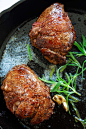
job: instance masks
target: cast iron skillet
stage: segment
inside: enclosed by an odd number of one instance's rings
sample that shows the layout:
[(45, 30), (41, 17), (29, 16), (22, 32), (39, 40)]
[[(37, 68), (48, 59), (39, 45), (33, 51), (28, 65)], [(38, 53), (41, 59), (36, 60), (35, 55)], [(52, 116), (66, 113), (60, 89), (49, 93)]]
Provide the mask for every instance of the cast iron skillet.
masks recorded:
[[(28, 27), (31, 20), (34, 19), (39, 16), (44, 9), (50, 5), (55, 2), (59, 2), (63, 4), (64, 4), (66, 13), (67, 12), (70, 12), (70, 18), (74, 20), (73, 23), (74, 26), (76, 30), (77, 37), (77, 41), (79, 40), (80, 42), (81, 38), (81, 34), (86, 35), (85, 24), (86, 26), (86, 1), (84, 0), (79, 1), (67, 0), (57, 0), (59, 1), (51, 0), (24, 0), (22, 1), (17, 3), (17, 4), (1, 13), (0, 16), (0, 59), (1, 61), (3, 57), (2, 56), (6, 47), (6, 44), (9, 39), (11, 36), (12, 35), (16, 33), (17, 34), (19, 33), (19, 36), (22, 36), (23, 31), (22, 31), (23, 29), (28, 36), (29, 31)], [(67, 113), (65, 112), (61, 106), (59, 106), (56, 104), (53, 116), (47, 121), (44, 122), (38, 126), (32, 126), (26, 122), (18, 120), (7, 108), (5, 104), (4, 98), (1, 89), (0, 92), (0, 129), (17, 129), (21, 128), (22, 129), (27, 128), (27, 126), (31, 128), (29, 129), (57, 129), (55, 128), (62, 129), (83, 129), (82, 125), (78, 122), (76, 123), (74, 119), (73, 114), (71, 116)], [(39, 66), (39, 64), (33, 61), (28, 63), (28, 64), (39, 76), (43, 76), (42, 75), (44, 68), (44, 67)], [(81, 102), (78, 105), (80, 112), (82, 112), (82, 116), (84, 120), (84, 118), (86, 113), (86, 101), (83, 102), (85, 103)], [(51, 65), (43, 58), (42, 58), (46, 66), (49, 65)], [(33, 48), (36, 53), (37, 56), (39, 56), (39, 51)], [(3, 77), (0, 77), (0, 86), (2, 85)], [(85, 89), (83, 86), (82, 94), (85, 94), (86, 87)], [(86, 95), (83, 95), (83, 99), (85, 100)], [(86, 85), (86, 82), (84, 82), (84, 85)], [(21, 28), (21, 30), (19, 31), (19, 28)], [(77, 21), (75, 20), (73, 19), (77, 19)], [(79, 60), (83, 60), (85, 59), (81, 59)], [(42, 57), (41, 54), (40, 57)]]

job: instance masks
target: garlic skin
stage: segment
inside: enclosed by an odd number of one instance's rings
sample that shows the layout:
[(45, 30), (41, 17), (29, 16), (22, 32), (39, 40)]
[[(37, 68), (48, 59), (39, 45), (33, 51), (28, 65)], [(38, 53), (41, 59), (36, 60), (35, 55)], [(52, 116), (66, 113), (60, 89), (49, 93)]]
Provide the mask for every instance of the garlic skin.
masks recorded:
[(66, 99), (61, 95), (54, 95), (53, 100), (56, 102), (60, 105), (62, 104), (64, 109), (65, 109), (66, 113), (68, 110), (68, 108)]

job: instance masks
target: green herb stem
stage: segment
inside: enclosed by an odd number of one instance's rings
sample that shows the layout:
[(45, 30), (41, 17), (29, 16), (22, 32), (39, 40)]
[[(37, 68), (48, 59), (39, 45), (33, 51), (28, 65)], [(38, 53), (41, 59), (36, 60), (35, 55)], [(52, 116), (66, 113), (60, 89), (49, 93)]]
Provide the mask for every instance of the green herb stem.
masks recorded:
[(49, 78), (51, 79), (52, 76), (55, 70), (56, 66), (56, 64), (51, 71), (50, 74)]
[(29, 44), (27, 44), (27, 47), (29, 56), (30, 62), (32, 60), (31, 56), (31, 52)]
[(75, 93), (80, 96), (82, 95), (79, 93), (73, 88), (69, 85), (68, 85), (61, 83), (61, 86), (68, 87), (69, 88)]
[(69, 98), (74, 102), (79, 102), (79, 99), (71, 95), (69, 95)]
[[(78, 43), (75, 41), (74, 44), (79, 49), (80, 52), (72, 52), (72, 54), (76, 54), (76, 56), (81, 57), (81, 56), (86, 56), (86, 38), (82, 35), (83, 42), (82, 43), (80, 42)], [(80, 53), (81, 52), (81, 53)]]

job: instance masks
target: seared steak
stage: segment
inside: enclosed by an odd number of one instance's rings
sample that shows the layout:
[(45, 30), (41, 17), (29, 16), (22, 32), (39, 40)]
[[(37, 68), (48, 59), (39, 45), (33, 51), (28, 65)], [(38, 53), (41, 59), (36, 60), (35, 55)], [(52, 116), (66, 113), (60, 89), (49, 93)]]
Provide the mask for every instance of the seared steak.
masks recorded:
[(44, 10), (35, 23), (33, 23), (32, 28), (30, 31), (29, 36), (31, 40), (32, 45), (40, 50), (45, 58), (50, 62), (54, 64), (65, 64), (66, 62), (66, 55), (70, 50), (71, 49), (74, 42), (76, 38), (75, 31), (71, 21), (69, 17), (68, 16), (68, 12), (67, 14), (64, 10), (64, 5), (63, 5), (59, 3), (54, 3), (49, 7)]
[(3, 82), (3, 86), (2, 84), (1, 89), (3, 90), (4, 98), (6, 102), (7, 108), (14, 114), (21, 119), (27, 118), (31, 118), (31, 124), (38, 124), (43, 121), (49, 119), (52, 113), (53, 115), (53, 110), (55, 105), (53, 101), (51, 100), (49, 87), (44, 84), (41, 80), (39, 80), (37, 75), (27, 66), (23, 64), (24, 65), (19, 65), (12, 68), (12, 70), (10, 70), (6, 76), (6, 77)]

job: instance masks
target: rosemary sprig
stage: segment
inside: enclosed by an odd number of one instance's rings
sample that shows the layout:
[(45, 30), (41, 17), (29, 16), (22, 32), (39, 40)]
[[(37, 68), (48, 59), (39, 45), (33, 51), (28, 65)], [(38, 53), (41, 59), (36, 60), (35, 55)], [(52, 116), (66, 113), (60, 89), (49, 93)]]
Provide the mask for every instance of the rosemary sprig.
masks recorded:
[(86, 63), (86, 59), (83, 63), (81, 67), (81, 65), (75, 57), (74, 58), (73, 52), (69, 52), (67, 56), (68, 58), (69, 56), (69, 60), (66, 65), (65, 67), (64, 65), (64, 69), (68, 66), (76, 66), (80, 68), (81, 69), (82, 69), (80, 73), (79, 74), (79, 75), (82, 74), (82, 82), (83, 80), (83, 73), (86, 69), (85, 67), (84, 69), (84, 64)]
[[(62, 66), (58, 69), (56, 74), (57, 78), (56, 81), (53, 81), (51, 78), (53, 74), (53, 73), (55, 70), (55, 68), (53, 68), (50, 74), (50, 80), (47, 80), (43, 75), (43, 78), (40, 78), (41, 80), (45, 82), (50, 84), (51, 85), (50, 92), (54, 92), (61, 95), (65, 97), (67, 102), (67, 106), (70, 114), (69, 106), (69, 102), (70, 102), (76, 114), (75, 119), (76, 120), (80, 121), (84, 128), (85, 129), (86, 125), (86, 119), (84, 120), (82, 120), (78, 111), (74, 103), (80, 102), (78, 101), (80, 100), (76, 97), (74, 97), (74, 94), (78, 94), (76, 95), (81, 96), (81, 94), (76, 91), (76, 80), (79, 75), (82, 75), (82, 79), (83, 77), (83, 73), (86, 69), (86, 67), (84, 67), (85, 62), (86, 64), (86, 59), (83, 63), (81, 67), (81, 64), (77, 61), (79, 60), (76, 60), (74, 56), (70, 51), (69, 55), (70, 53), (70, 57), (69, 60), (66, 64)], [(75, 66), (77, 67), (76, 72), (73, 76), (70, 72), (69, 75), (66, 71), (65, 74), (67, 80), (63, 79), (60, 75), (60, 73), (64, 71), (64, 69), (68, 66)], [(81, 72), (79, 72), (79, 69), (81, 69)]]
[(86, 56), (86, 38), (82, 35), (83, 42), (81, 43), (82, 42), (77, 43), (75, 40), (74, 44), (79, 50), (81, 52), (72, 52), (72, 53), (77, 55), (75, 56), (81, 57), (82, 56)]
[(82, 126), (83, 124), (84, 129), (85, 129), (86, 125), (86, 119), (82, 120), (78, 111), (78, 110), (72, 101), (70, 101), (71, 105), (72, 105), (74, 110), (76, 113), (75, 120), (81, 122)]
[(83, 125), (84, 129), (85, 129), (86, 125), (86, 119), (84, 120), (82, 120), (78, 111), (78, 110), (75, 105), (71, 100), (70, 102), (76, 114), (75, 118), (76, 122), (78, 121)]
[(51, 87), (50, 93), (51, 92), (56, 92), (61, 95), (62, 94), (66, 97), (67, 103), (68, 106), (68, 101), (70, 97), (73, 101), (76, 101), (74, 100), (76, 99), (71, 96), (72, 94), (76, 94), (80, 96), (82, 95), (76, 91), (76, 79), (78, 75), (77, 72), (78, 74), (79, 66), (77, 69), (75, 74), (74, 75), (65, 73), (66, 77), (67, 77), (67, 81), (65, 80), (61, 77), (60, 78), (60, 74), (61, 68), (62, 70), (64, 66), (61, 66), (57, 71), (57, 75), (56, 73), (57, 78), (56, 81), (50, 80), (52, 79), (48, 80), (44, 77), (42, 78), (40, 78), (40, 79), (45, 82), (51, 84), (52, 84)]
[(67, 57), (69, 56), (70, 58), (69, 57), (70, 64), (69, 62), (69, 66), (79, 66), (77, 67), (81, 68), (81, 65), (78, 61), (74, 56), (72, 52), (69, 52), (69, 55), (68, 54)]
[(75, 120), (79, 121), (80, 122), (81, 122), (82, 126), (83, 124), (84, 129), (86, 129), (86, 119), (82, 120), (81, 118), (75, 117)]

